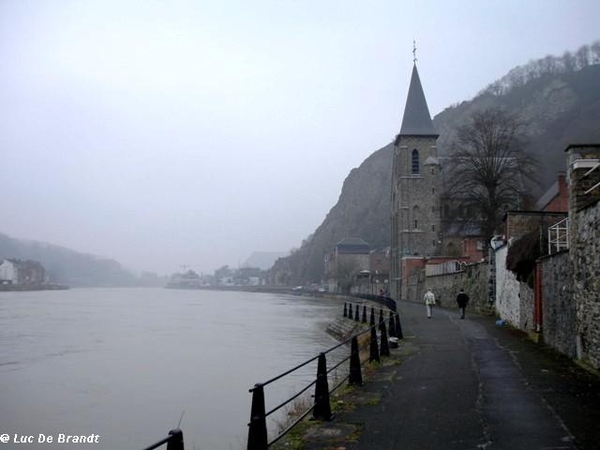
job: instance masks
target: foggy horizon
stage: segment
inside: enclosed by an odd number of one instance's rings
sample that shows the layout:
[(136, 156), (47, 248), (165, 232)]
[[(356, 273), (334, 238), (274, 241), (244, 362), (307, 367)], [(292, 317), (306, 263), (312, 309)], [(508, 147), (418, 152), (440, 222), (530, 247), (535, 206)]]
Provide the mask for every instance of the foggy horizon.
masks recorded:
[(0, 232), (15, 238), (40, 241), (118, 261), (127, 269), (170, 274), (184, 266), (207, 274), (224, 265), (237, 267), (255, 251), (287, 252), (315, 231), (337, 201), (346, 175), (377, 150), (391, 142), (399, 130), (413, 64), (413, 40), (419, 73), (432, 117), (453, 104), (473, 98), (482, 89), (517, 66), (548, 55), (560, 56), (600, 38), (595, 27), (600, 5), (590, 0), (507, 2), (345, 2), (218, 2), (60, 1), (10, 0), (0, 3), (0, 145), (4, 194)]

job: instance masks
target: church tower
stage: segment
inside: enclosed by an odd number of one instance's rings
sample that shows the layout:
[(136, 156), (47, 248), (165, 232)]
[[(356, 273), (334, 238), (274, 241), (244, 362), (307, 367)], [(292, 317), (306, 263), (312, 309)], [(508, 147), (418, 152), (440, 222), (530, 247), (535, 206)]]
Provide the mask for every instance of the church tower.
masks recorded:
[(441, 246), (441, 213), (440, 194), (441, 184), (440, 165), (438, 161), (436, 143), (438, 136), (434, 128), (418, 73), (415, 59), (400, 131), (394, 143), (391, 196), (391, 272), (390, 287), (392, 297), (396, 299), (404, 298), (408, 284), (410, 259), (422, 261), (426, 257), (440, 254)]

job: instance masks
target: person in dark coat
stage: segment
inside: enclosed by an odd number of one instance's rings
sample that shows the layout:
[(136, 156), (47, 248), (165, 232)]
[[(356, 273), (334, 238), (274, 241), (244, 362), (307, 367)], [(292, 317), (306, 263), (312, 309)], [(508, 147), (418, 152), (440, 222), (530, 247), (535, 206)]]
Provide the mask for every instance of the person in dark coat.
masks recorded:
[(460, 291), (458, 295), (457, 296), (456, 300), (461, 313), (461, 319), (465, 319), (465, 310), (467, 305), (469, 301), (469, 297), (468, 296), (464, 291), (464, 289), (460, 289)]

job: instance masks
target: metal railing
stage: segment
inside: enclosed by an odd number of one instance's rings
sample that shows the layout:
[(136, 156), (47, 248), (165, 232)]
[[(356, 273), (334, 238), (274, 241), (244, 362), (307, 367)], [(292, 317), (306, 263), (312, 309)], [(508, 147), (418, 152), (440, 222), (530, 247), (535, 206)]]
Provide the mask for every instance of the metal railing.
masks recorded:
[(355, 294), (355, 297), (371, 301), (386, 307), (393, 311), (397, 311), (396, 301), (391, 298), (385, 296), (372, 294)]
[[(297, 365), (293, 368), (274, 377), (264, 382), (255, 384), (249, 391), (252, 395), (252, 400), (247, 445), (247, 450), (266, 450), (281, 439), (312, 412), (312, 419), (328, 421), (333, 419), (330, 403), (330, 394), (337, 390), (347, 380), (350, 385), (363, 386), (358, 337), (370, 331), (369, 352), (369, 362), (380, 361), (380, 356), (390, 356), (388, 336), (383, 310), (380, 310), (379, 322), (375, 324), (375, 310), (371, 307), (371, 317), (369, 326), (346, 340)], [(266, 412), (264, 389), (272, 383), (306, 366), (314, 361), (318, 361), (317, 374), (315, 379), (295, 394), (270, 410)], [(314, 403), (271, 441), (268, 441), (267, 418), (296, 399), (314, 386)], [(326, 355), (350, 342), (350, 354), (328, 369)], [(348, 373), (330, 390), (328, 378), (329, 374), (338, 368), (350, 359), (350, 365)], [(389, 313), (390, 337), (402, 339), (402, 335), (398, 313), (390, 309)], [(351, 320), (360, 321), (359, 314), (359, 306), (363, 306), (363, 322), (366, 322), (366, 305), (356, 304), (354, 310), (357, 312), (353, 315), (347, 312), (352, 310), (352, 304), (344, 303), (344, 316)], [(378, 346), (377, 327), (380, 331), (380, 343)]]
[(553, 225), (548, 228), (548, 253), (549, 255), (553, 253), (561, 251), (569, 248), (569, 218), (567, 217)]
[(142, 450), (153, 450), (166, 444), (167, 444), (166, 450), (184, 450), (183, 432), (179, 429), (169, 430), (168, 436), (145, 448)]

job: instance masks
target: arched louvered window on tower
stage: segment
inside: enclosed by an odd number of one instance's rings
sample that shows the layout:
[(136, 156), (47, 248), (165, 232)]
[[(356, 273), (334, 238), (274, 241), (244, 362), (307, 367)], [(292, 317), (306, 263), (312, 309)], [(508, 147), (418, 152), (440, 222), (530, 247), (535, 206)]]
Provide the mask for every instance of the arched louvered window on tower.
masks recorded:
[(419, 157), (419, 153), (417, 149), (413, 149), (412, 154), (412, 174), (417, 176), (420, 172)]

